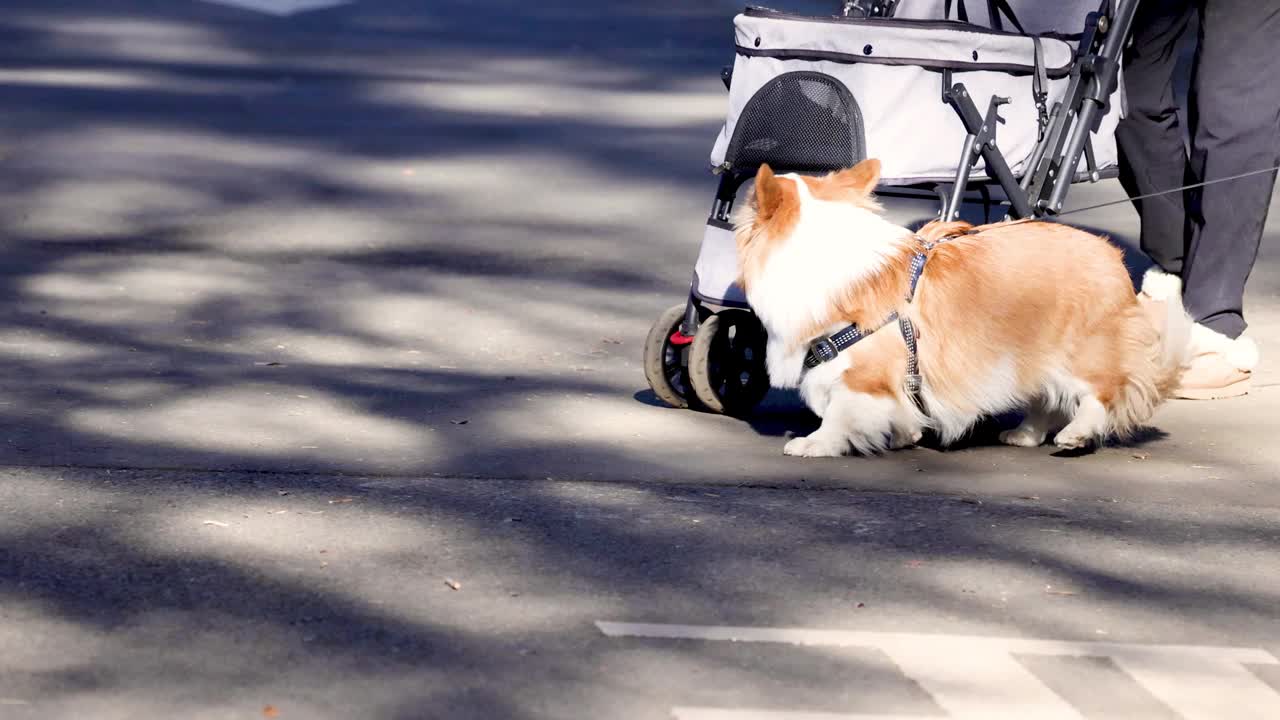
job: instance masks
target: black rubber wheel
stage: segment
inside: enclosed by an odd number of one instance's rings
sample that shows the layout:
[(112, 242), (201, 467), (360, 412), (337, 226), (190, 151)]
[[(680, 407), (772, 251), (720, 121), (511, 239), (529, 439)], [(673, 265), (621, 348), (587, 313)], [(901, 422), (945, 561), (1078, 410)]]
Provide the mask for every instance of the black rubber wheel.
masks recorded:
[(646, 378), (653, 392), (664, 402), (676, 408), (689, 408), (689, 399), (692, 393), (689, 384), (686, 360), (688, 353), (688, 346), (683, 347), (671, 344), (670, 337), (680, 329), (685, 315), (686, 305), (681, 303), (666, 310), (651, 327), (644, 345), (644, 369)]
[(766, 334), (756, 315), (750, 311), (730, 309), (721, 311), (702, 322), (691, 346), (689, 356), (689, 377), (695, 396), (708, 410), (734, 416), (747, 415), (764, 397), (770, 388), (765, 360), (766, 346)]

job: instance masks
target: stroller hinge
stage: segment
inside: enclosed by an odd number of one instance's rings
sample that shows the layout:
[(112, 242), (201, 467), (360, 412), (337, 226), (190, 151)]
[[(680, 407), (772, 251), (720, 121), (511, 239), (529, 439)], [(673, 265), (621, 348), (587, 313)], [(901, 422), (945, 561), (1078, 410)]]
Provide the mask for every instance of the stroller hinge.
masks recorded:
[(1018, 182), (996, 142), (996, 126), (1004, 121), (998, 114), (999, 107), (1010, 102), (1008, 97), (991, 96), (985, 116), (980, 113), (965, 85), (958, 82), (953, 84), (951, 71), (944, 69), (942, 99), (956, 111), (967, 132), (965, 143), (957, 170), (951, 196), (940, 216), (945, 220), (957, 219), (972, 169), (980, 159), (984, 160), (987, 173), (998, 181), (1007, 193), (1015, 215), (1020, 218), (1029, 217), (1032, 211), (1025, 196), (1018, 192)]

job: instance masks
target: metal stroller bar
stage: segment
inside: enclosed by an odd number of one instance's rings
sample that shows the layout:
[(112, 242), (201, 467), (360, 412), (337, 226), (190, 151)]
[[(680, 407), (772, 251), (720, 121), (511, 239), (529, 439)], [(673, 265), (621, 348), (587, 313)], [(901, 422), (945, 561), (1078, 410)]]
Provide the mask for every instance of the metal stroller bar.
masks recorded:
[[(994, 141), (994, 109), (1000, 99), (993, 98), (986, 123), (975, 123), (979, 113), (959, 82), (953, 88), (944, 73), (944, 100), (956, 109), (971, 138), (986, 131), (992, 135), (980, 151), (992, 174), (1009, 196), (1012, 215), (1019, 218), (1057, 214), (1062, 208), (1082, 157), (1087, 152), (1090, 175), (1097, 179), (1089, 136), (1098, 129), (1117, 84), (1120, 59), (1131, 27), (1138, 0), (1104, 0), (1097, 12), (1089, 14), (1077, 51), (1078, 62), (1074, 63), (1070, 83), (1063, 99), (1050, 114), (1049, 122), (1020, 183), (1015, 181)], [(944, 210), (943, 217), (954, 217), (968, 177), (968, 170), (977, 158), (971, 141), (962, 157), (952, 201)]]
[(1014, 213), (1018, 218), (1031, 216), (1032, 212), (1024, 194), (1009, 191), (1018, 187), (1017, 181), (1007, 162), (999, 150), (996, 141), (996, 129), (1001, 120), (998, 115), (998, 107), (1010, 102), (1009, 97), (991, 97), (985, 116), (980, 115), (963, 83), (951, 83), (951, 70), (943, 70), (943, 100), (953, 107), (966, 127), (967, 135), (951, 196), (942, 209), (941, 217), (948, 220), (957, 218), (972, 168), (980, 157), (984, 159), (989, 170), (1006, 190)]
[[(1083, 154), (1092, 180), (1098, 179), (1089, 136), (1098, 130), (1117, 85), (1120, 61), (1139, 0), (1103, 0), (1097, 11), (1089, 14), (1079, 43), (1068, 87), (1062, 101), (1053, 108), (1020, 182), (1013, 175), (995, 140), (998, 106), (1008, 101), (1004, 98), (993, 98), (985, 116), (981, 114), (962, 82), (952, 84), (950, 71), (944, 71), (942, 99), (953, 107), (968, 132), (951, 194), (939, 216), (950, 219), (958, 216), (959, 205), (967, 189), (971, 170), (981, 156), (994, 180), (1003, 188), (1010, 202), (1010, 215), (1018, 218), (1053, 215), (1061, 211)], [(895, 3), (846, 3), (845, 12), (855, 9), (870, 15), (873, 8), (881, 17), (892, 17)], [(996, 19), (1003, 3), (995, 0), (989, 3)]]
[(1073, 128), (1072, 135), (1065, 154), (1065, 163), (1060, 160), (1059, 166), (1067, 168), (1067, 179), (1063, 181), (1063, 173), (1059, 171), (1059, 181), (1050, 188), (1046, 199), (1044, 192), (1036, 198), (1036, 207), (1050, 213), (1057, 213), (1062, 209), (1069, 186), (1091, 133), (1097, 130), (1102, 117), (1108, 108), (1109, 99), (1116, 87), (1120, 60), (1129, 35), (1138, 0), (1117, 0), (1111, 16), (1099, 15), (1096, 25), (1097, 32), (1105, 36), (1101, 51), (1096, 55), (1084, 58), (1080, 70), (1082, 76), (1087, 73), (1090, 77), (1088, 90), (1084, 93), (1078, 119)]

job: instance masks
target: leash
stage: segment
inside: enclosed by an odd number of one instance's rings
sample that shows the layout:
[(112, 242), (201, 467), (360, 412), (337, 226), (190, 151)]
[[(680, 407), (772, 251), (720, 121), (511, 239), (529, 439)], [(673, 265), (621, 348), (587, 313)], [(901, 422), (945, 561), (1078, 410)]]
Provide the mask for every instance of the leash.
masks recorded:
[(1251, 171), (1227, 177), (1187, 185), (1167, 190), (1150, 193), (1130, 198), (1126, 198), (1074, 209), (1056, 214), (1056, 217), (1092, 210), (1118, 204), (1127, 203), (1211, 185), (1232, 181), (1256, 175), (1273, 172), (1280, 170), (1280, 166)]

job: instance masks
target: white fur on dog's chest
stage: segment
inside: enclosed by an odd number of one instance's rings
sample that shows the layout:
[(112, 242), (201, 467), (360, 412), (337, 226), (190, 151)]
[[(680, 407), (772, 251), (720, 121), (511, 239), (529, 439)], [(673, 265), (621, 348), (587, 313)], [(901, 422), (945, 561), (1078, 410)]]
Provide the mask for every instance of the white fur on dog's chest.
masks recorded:
[[(797, 333), (831, 317), (835, 298), (857, 281), (881, 271), (902, 242), (911, 237), (909, 232), (873, 214), (845, 204), (813, 200), (803, 182), (796, 181), (796, 187), (802, 199), (804, 212), (789, 241), (773, 252), (765, 269), (748, 290), (748, 300), (770, 333), (767, 360), (772, 382), (778, 387), (794, 387), (800, 383), (807, 343), (814, 338), (796, 337)], [(827, 332), (837, 332), (841, 327), (832, 327)]]
[[(813, 368), (806, 368), (804, 363), (808, 352), (808, 343), (795, 350), (782, 340), (769, 339), (766, 349), (766, 363), (771, 383), (774, 387), (787, 388), (801, 387), (812, 382), (815, 377), (822, 378), (829, 382), (835, 381), (843, 371), (850, 366), (850, 356), (846, 353), (842, 353), (833, 360)], [(843, 329), (843, 327), (830, 327), (824, 333), (829, 336)]]
[(842, 376), (844, 372), (852, 367), (851, 357), (847, 354), (842, 353), (833, 360), (811, 369), (805, 374), (800, 383), (799, 392), (808, 407), (821, 418), (825, 415), (825, 411), (830, 402), (833, 387), (842, 382)]
[[(841, 382), (843, 373), (852, 367), (852, 355), (844, 351), (831, 360), (812, 368), (806, 368), (804, 362), (808, 351), (806, 346), (799, 350), (788, 351), (782, 342), (770, 342), (767, 349), (766, 360), (771, 384), (776, 387), (789, 388), (798, 388), (800, 396), (811, 410), (821, 418), (830, 399), (832, 386)], [(843, 328), (834, 327), (828, 329), (826, 335), (834, 334)]]

